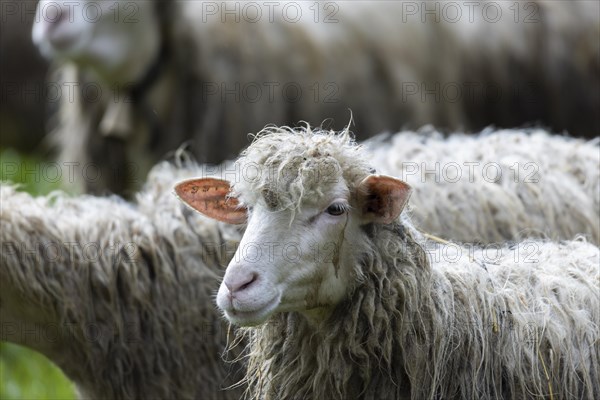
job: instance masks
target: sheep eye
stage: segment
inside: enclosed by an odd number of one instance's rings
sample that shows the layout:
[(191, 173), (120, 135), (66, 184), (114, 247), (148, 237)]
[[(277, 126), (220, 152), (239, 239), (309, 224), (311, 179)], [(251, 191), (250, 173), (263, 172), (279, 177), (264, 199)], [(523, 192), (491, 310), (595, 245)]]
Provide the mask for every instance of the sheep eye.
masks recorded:
[(345, 205), (340, 203), (332, 203), (326, 210), (327, 213), (333, 216), (337, 216), (341, 215), (346, 212), (346, 208), (347, 209)]

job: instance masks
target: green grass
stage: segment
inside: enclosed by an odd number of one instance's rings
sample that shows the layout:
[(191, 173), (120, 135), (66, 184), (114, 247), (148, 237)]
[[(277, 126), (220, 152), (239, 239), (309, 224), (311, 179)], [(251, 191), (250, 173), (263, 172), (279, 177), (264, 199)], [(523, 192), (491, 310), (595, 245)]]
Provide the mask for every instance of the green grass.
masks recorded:
[[(0, 400), (68, 400), (75, 399), (75, 390), (73, 385), (56, 366), (41, 354), (23, 347), (8, 343), (0, 342)], [(38, 157), (32, 156), (25, 156), (11, 149), (0, 150), (0, 180), (22, 184), (21, 189), (35, 195), (43, 195), (59, 188), (60, 184), (54, 164), (45, 161)]]
[(22, 190), (26, 191), (34, 195), (43, 195), (60, 188), (61, 184), (61, 179), (63, 172), (58, 168), (56, 163), (46, 161), (38, 157), (29, 155), (25, 156), (12, 149), (0, 149), (0, 181), (7, 181), (22, 184)]
[(0, 341), (0, 399), (5, 400), (68, 400), (75, 399), (75, 390), (73, 385), (64, 375), (62, 371), (41, 354), (20, 346)]

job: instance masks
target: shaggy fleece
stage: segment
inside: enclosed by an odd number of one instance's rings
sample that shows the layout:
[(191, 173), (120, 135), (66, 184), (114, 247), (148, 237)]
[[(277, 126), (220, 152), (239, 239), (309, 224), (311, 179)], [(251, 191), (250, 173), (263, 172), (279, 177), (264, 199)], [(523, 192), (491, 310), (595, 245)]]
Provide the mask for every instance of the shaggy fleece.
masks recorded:
[(409, 183), (414, 190), (411, 200), (411, 213), (419, 229), (452, 241), (488, 243), (530, 237), (557, 239), (570, 239), (579, 234), (585, 235), (588, 240), (596, 244), (600, 243), (600, 138), (589, 141), (551, 134), (541, 129), (485, 130), (477, 135), (452, 134), (446, 137), (430, 128), (426, 128), (418, 132), (403, 132), (390, 136), (379, 136), (364, 143), (369, 149), (369, 160), (378, 172), (398, 177)]
[[(591, 400), (600, 397), (600, 249), (581, 237), (559, 242), (535, 240), (482, 247), (427, 241), (414, 227), (408, 214), (404, 213), (393, 224), (365, 224), (364, 243), (342, 243), (359, 255), (341, 268), (351, 272), (355, 278), (343, 300), (335, 305), (331, 316), (316, 323), (297, 312), (282, 312), (275, 314), (261, 326), (239, 330), (248, 344), (249, 357), (246, 378), (248, 398), (265, 400), (336, 399), (386, 400), (409, 399), (475, 399), (574, 398)], [(249, 166), (256, 170), (278, 172), (271, 174), (262, 174), (234, 185), (234, 195), (250, 206), (263, 202), (301, 213), (304, 205), (326, 196), (324, 177), (341, 178), (351, 191), (371, 171), (364, 155), (347, 132), (336, 133), (306, 129), (273, 128), (259, 135), (238, 161), (242, 170)]]
[(222, 360), (230, 329), (214, 305), (213, 296), (239, 237), (236, 229), (216, 223), (186, 209), (172, 193), (173, 182), (203, 173), (199, 168), (180, 168), (164, 164), (154, 169), (145, 191), (138, 194), (136, 203), (129, 203), (115, 197), (102, 198), (90, 196), (70, 197), (60, 193), (34, 198), (8, 185), (0, 185), (0, 240), (2, 248), (0, 263), (0, 316), (3, 324), (2, 339), (26, 345), (40, 351), (57, 364), (76, 384), (83, 398), (106, 399), (171, 399), (232, 400), (241, 398), (241, 389), (224, 390), (241, 378), (241, 364), (233, 365)]

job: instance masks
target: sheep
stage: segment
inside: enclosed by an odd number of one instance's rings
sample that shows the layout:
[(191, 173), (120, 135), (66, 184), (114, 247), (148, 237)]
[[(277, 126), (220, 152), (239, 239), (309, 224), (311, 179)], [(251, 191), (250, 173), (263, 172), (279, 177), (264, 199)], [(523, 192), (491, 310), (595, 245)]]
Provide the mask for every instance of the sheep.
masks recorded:
[(522, 4), (490, 1), (473, 4), (434, 2), (280, 2), (276, 3), (131, 1), (67, 3), (41, 0), (32, 35), (41, 52), (58, 64), (50, 81), (62, 91), (52, 139), (59, 151), (59, 164), (75, 172), (70, 186), (92, 193), (114, 192), (129, 195), (141, 184), (152, 165), (186, 141), (200, 162), (217, 163), (234, 156), (248, 144), (246, 134), (263, 128), (266, 124), (293, 125), (302, 120), (341, 129), (352, 111), (361, 139), (389, 130), (433, 124), (447, 130), (478, 130), (488, 125), (510, 127), (539, 122), (557, 131), (567, 130), (576, 135), (598, 135), (600, 127), (594, 111), (600, 107), (598, 49), (598, 5), (594, 2), (561, 2), (542, 0)]
[(477, 399), (569, 398), (594, 399), (600, 397), (600, 249), (581, 238), (562, 242), (538, 241), (513, 242), (488, 248), (428, 241), (415, 227), (404, 210), (411, 192), (410, 185), (394, 177), (374, 174), (361, 148), (354, 143), (347, 131), (337, 135), (332, 132), (275, 128), (262, 132), (236, 162), (242, 172), (233, 182), (215, 179), (193, 179), (179, 183), (174, 190), (182, 200), (205, 215), (231, 224), (244, 224), (245, 232), (217, 293), (217, 304), (230, 322), (241, 327), (242, 336), (248, 340), (247, 393), (250, 399)]
[(412, 186), (412, 214), (415, 224), (429, 233), (442, 237), (449, 236), (455, 241), (489, 243), (531, 237), (545, 237), (553, 239), (566, 239), (584, 233), (591, 242), (600, 245), (600, 139), (588, 141), (550, 134), (542, 129), (485, 130), (476, 136), (456, 133), (445, 137), (427, 127), (419, 132), (406, 131), (392, 136), (382, 135), (366, 142), (369, 160), (378, 172), (399, 177)]
[[(251, 174), (235, 165), (225, 164), (218, 167), (178, 161), (155, 166), (146, 185), (133, 204), (117, 199), (86, 196), (70, 198), (57, 194), (35, 199), (4, 184), (0, 190), (0, 213), (2, 257), (0, 267), (0, 300), (1, 338), (29, 346), (43, 352), (77, 382), (81, 392), (94, 398), (135, 397), (158, 392), (155, 384), (172, 397), (191, 397), (192, 387), (202, 388), (202, 398), (239, 398), (242, 388), (222, 392), (218, 390), (241, 378), (239, 370), (244, 365), (213, 367), (218, 361), (215, 357), (224, 349), (228, 328), (219, 323), (218, 314), (211, 315), (212, 291), (217, 289), (223, 271), (216, 266), (227, 265), (241, 237), (241, 232), (175, 208), (179, 205), (170, 193), (176, 182), (199, 175), (223, 179)], [(538, 166), (536, 187), (541, 187), (565, 166), (570, 165), (567, 175), (557, 178), (583, 206), (570, 212), (575, 216), (588, 207), (596, 178), (599, 161), (593, 162), (597, 144), (553, 136), (540, 132), (526, 133), (516, 130), (484, 133), (479, 137), (451, 136), (443, 141), (437, 133), (399, 133), (391, 138), (377, 138), (365, 143), (365, 159), (380, 172), (405, 177), (414, 187), (412, 212), (421, 219), (423, 231), (454, 239), (458, 236), (475, 235), (479, 242), (489, 243), (502, 239), (518, 239), (526, 227), (535, 233), (543, 231), (550, 236), (566, 239), (575, 232), (565, 229), (566, 219), (526, 219), (535, 213), (531, 203), (507, 203), (506, 209), (531, 207), (513, 222), (517, 228), (470, 230), (468, 210), (454, 211), (455, 223), (439, 226), (450, 208), (449, 199), (470, 203), (473, 219), (489, 220), (490, 216), (471, 199), (462, 197), (465, 190), (489, 185), (506, 191), (506, 197), (523, 192), (518, 185), (505, 187), (478, 180), (469, 185), (451, 184), (441, 185), (430, 179), (419, 185), (420, 173), (412, 174), (410, 168), (415, 161), (428, 163), (439, 153), (441, 163), (467, 160), (502, 161), (512, 149), (515, 158), (522, 150), (529, 157), (517, 158), (519, 162), (535, 162)], [(131, 293), (148, 293), (148, 276), (153, 270), (152, 301), (146, 307), (165, 317), (169, 332), (140, 339), (136, 330), (124, 332), (122, 327), (133, 326), (117, 318), (107, 319), (104, 308), (118, 309), (117, 305), (128, 300), (115, 295), (114, 286), (120, 271), (129, 271), (137, 277)], [(196, 313), (181, 326), (173, 327), (176, 316), (163, 307), (176, 301)], [(140, 358), (140, 346), (127, 346), (131, 341), (142, 344), (148, 355), (160, 358), (164, 368), (152, 372), (145, 357)], [(177, 365), (186, 370), (199, 370), (198, 375), (182, 384), (183, 377), (172, 378), (181, 371), (166, 365)], [(170, 332), (181, 338), (184, 349), (195, 348), (197, 352), (181, 350), (163, 339)], [(597, 225), (593, 219), (578, 228), (592, 239)], [(100, 276), (85, 287), (87, 275), (78, 265), (83, 265)], [(27, 326), (34, 326), (39, 337), (51, 340), (33, 340)], [(126, 360), (134, 360), (133, 374), (125, 372)], [(434, 209), (429, 198), (445, 196)], [(99, 325), (103, 332), (98, 340), (85, 341), (98, 336), (93, 329)], [(141, 383), (134, 382), (132, 374), (150, 378)], [(500, 214), (495, 214), (489, 225), (501, 224)], [(202, 293), (191, 289), (203, 278)], [(213, 349), (203, 338), (215, 336)], [(162, 346), (167, 346), (171, 354), (159, 353)], [(206, 308), (195, 310), (191, 304), (204, 304)], [(225, 376), (232, 367), (236, 369), (228, 381)], [(65, 287), (76, 288), (68, 295), (62, 292)], [(97, 249), (106, 249), (106, 254), (96, 257)], [(586, 189), (576, 190), (575, 179)], [(570, 196), (563, 191), (567, 208)], [(172, 280), (173, 272), (178, 271), (178, 280)], [(511, 157), (503, 168), (513, 165)], [(97, 374), (98, 369), (106, 369), (106, 374)], [(58, 336), (67, 340), (52, 342)], [(94, 292), (84, 290), (93, 286)]]
[(7, 184), (0, 185), (0, 246), (0, 340), (21, 344), (41, 352), (62, 369), (75, 384), (82, 398), (105, 399), (158, 399), (238, 400), (242, 394), (243, 388), (230, 386), (241, 379), (243, 365), (222, 360), (230, 329), (214, 306), (213, 295), (239, 238), (238, 230), (214, 222), (183, 209), (171, 193), (173, 181), (202, 171), (191, 167), (184, 169), (162, 164), (153, 170), (147, 188), (137, 196), (136, 204), (114, 197), (69, 197), (61, 193), (35, 198)]

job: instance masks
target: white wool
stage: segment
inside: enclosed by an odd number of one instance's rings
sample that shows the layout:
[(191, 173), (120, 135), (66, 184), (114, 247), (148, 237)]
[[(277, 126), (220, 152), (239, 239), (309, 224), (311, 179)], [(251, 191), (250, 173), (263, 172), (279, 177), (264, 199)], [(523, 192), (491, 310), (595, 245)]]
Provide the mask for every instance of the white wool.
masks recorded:
[(423, 231), (454, 241), (488, 243), (524, 237), (536, 237), (556, 239), (567, 239), (583, 233), (593, 243), (600, 243), (600, 149), (598, 140), (588, 141), (550, 134), (542, 129), (518, 130), (486, 130), (476, 136), (455, 134), (446, 137), (428, 128), (418, 132), (403, 132), (390, 137), (379, 137), (365, 143), (370, 151), (370, 161), (378, 172), (400, 177), (413, 187), (411, 215)]

